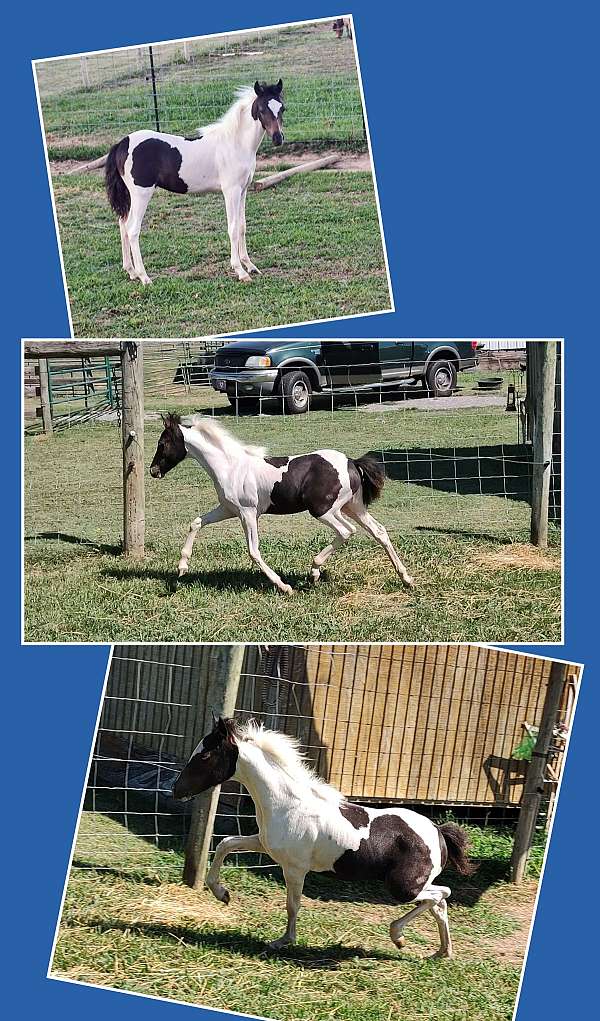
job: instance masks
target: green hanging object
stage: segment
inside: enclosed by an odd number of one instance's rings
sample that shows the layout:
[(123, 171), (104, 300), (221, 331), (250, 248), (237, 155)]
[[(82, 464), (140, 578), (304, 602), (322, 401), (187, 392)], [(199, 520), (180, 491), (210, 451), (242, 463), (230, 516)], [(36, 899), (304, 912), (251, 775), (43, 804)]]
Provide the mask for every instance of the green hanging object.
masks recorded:
[(522, 740), (512, 754), (512, 759), (530, 761), (537, 740), (538, 732), (538, 728), (528, 728)]

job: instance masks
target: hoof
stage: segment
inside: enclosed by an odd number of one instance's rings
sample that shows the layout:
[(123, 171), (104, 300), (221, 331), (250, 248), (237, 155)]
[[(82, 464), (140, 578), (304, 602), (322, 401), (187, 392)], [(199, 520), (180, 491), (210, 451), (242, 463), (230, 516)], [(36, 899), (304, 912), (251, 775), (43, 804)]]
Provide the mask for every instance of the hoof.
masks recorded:
[(294, 593), (294, 591), (290, 585), (284, 585), (278, 590), (281, 591), (283, 595), (284, 594), (288, 596), (292, 596)]
[(246, 274), (238, 277), (238, 280), (243, 283), (247, 284), (252, 282), (252, 277), (248, 274)]
[(178, 569), (178, 577), (180, 578), (187, 574), (189, 567), (188, 563), (183, 560), (179, 562)]
[(262, 275), (261, 271), (252, 263), (250, 263), (246, 265), (246, 267), (247, 271), (251, 274), (253, 274)]
[(315, 568), (311, 569), (311, 579), (313, 583), (313, 584), (317, 584), (319, 582), (321, 575), (321, 571), (318, 569), (313, 569)]
[(229, 891), (224, 887), (219, 884), (214, 887), (210, 886), (208, 887), (211, 892), (215, 898), (225, 905), (229, 905), (231, 899)]
[(415, 586), (415, 582), (413, 578), (409, 576), (402, 579), (403, 585), (408, 589), (413, 589)]
[(288, 936), (283, 936), (275, 940), (271, 941), (267, 945), (269, 949), (274, 950), (278, 950), (284, 947), (292, 945), (292, 941)]
[(429, 955), (429, 959), (433, 960), (436, 959), (452, 959), (453, 954), (451, 949), (444, 950), (440, 949), (431, 955)]

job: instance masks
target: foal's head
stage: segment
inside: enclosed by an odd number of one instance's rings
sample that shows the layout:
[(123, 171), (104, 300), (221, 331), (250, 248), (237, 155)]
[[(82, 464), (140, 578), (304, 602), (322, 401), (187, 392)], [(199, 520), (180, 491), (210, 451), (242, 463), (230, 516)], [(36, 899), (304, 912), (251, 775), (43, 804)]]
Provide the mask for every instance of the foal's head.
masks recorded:
[(173, 789), (173, 797), (178, 800), (187, 800), (218, 785), (231, 778), (235, 772), (239, 753), (235, 735), (235, 724), (233, 720), (217, 717), (212, 730), (204, 737), (192, 754), (188, 762), (176, 780)]
[(273, 85), (262, 84), (256, 81), (254, 87), (256, 96), (251, 109), (252, 116), (255, 120), (259, 120), (262, 126), (272, 140), (275, 146), (281, 145), (284, 140), (284, 136), (282, 126), (285, 107), (282, 98), (283, 81), (281, 79)]
[(155, 478), (161, 478), (185, 458), (187, 453), (183, 436), (180, 417), (174, 414), (168, 414), (162, 418), (164, 427), (159, 439), (156, 451), (150, 469), (150, 474)]

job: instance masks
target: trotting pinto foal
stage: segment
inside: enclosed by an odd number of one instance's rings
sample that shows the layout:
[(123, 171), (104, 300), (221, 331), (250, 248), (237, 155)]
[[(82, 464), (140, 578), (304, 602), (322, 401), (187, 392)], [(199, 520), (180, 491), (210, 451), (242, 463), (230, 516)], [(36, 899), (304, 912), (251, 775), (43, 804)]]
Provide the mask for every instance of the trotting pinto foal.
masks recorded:
[(123, 268), (132, 280), (138, 278), (144, 285), (151, 282), (143, 264), (139, 243), (139, 237), (146, 208), (157, 186), (175, 193), (202, 193), (222, 191), (225, 201), (229, 236), (231, 245), (231, 265), (239, 280), (249, 283), (251, 274), (260, 272), (249, 257), (246, 246), (246, 194), (255, 172), (257, 150), (266, 132), (278, 147), (284, 140), (282, 122), (284, 107), (282, 95), (283, 83), (281, 79), (274, 85), (255, 83), (254, 87), (240, 90), (236, 101), (218, 122), (202, 128), (196, 137), (190, 138), (149, 130), (135, 131), (113, 146), (108, 155), (105, 172), (108, 198), (119, 219), (122, 246)]
[(359, 525), (382, 545), (405, 586), (412, 587), (413, 581), (397, 554), (385, 529), (366, 509), (380, 494), (386, 479), (378, 463), (370, 457), (351, 459), (339, 451), (325, 450), (294, 456), (268, 457), (265, 449), (242, 444), (211, 418), (197, 418), (191, 427), (184, 426), (179, 416), (170, 414), (163, 418), (164, 426), (150, 470), (152, 477), (159, 479), (188, 456), (196, 460), (210, 475), (218, 496), (218, 505), (192, 522), (179, 561), (179, 576), (186, 574), (198, 530), (208, 525), (235, 517), (240, 519), (246, 538), (250, 557), (281, 592), (291, 595), (292, 589), (264, 562), (259, 549), (258, 520), (262, 514), (288, 514), (306, 511), (336, 532), (333, 541), (314, 557), (311, 572), (313, 581), (318, 582), (324, 562), (355, 533)]
[(331, 872), (341, 880), (382, 880), (398, 904), (415, 903), (415, 907), (390, 925), (390, 937), (397, 947), (404, 946), (403, 928), (424, 911), (430, 911), (437, 924), (441, 945), (434, 957), (452, 957), (452, 950), (446, 902), (451, 892), (449, 887), (433, 883), (448, 862), (465, 875), (474, 871), (466, 856), (467, 838), (463, 830), (451, 823), (438, 826), (417, 812), (402, 808), (376, 809), (347, 802), (337, 790), (320, 780), (303, 762), (296, 741), (278, 732), (270, 731), (252, 721), (238, 727), (234, 721), (217, 718), (212, 731), (202, 739), (174, 784), (173, 794), (176, 799), (187, 800), (233, 777), (246, 787), (255, 803), (258, 831), (254, 836), (227, 837), (218, 844), (205, 883), (219, 901), (228, 904), (231, 896), (219, 879), (220, 869), (227, 854), (243, 851), (267, 854), (282, 867), (286, 883), (288, 924), (284, 934), (270, 945), (277, 948), (296, 941), (296, 921), (306, 873)]

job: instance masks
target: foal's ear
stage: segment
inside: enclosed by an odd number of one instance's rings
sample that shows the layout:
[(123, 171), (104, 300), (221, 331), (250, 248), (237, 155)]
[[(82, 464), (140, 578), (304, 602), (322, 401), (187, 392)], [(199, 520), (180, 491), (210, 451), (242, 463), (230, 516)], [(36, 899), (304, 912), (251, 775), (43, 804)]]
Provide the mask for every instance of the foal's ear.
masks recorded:
[(263, 90), (258, 80), (254, 82), (254, 90), (257, 96), (259, 96), (262, 94)]
[(283, 88), (283, 82), (281, 78), (280, 78), (276, 84), (275, 86), (275, 90), (279, 93), (281, 93)]

